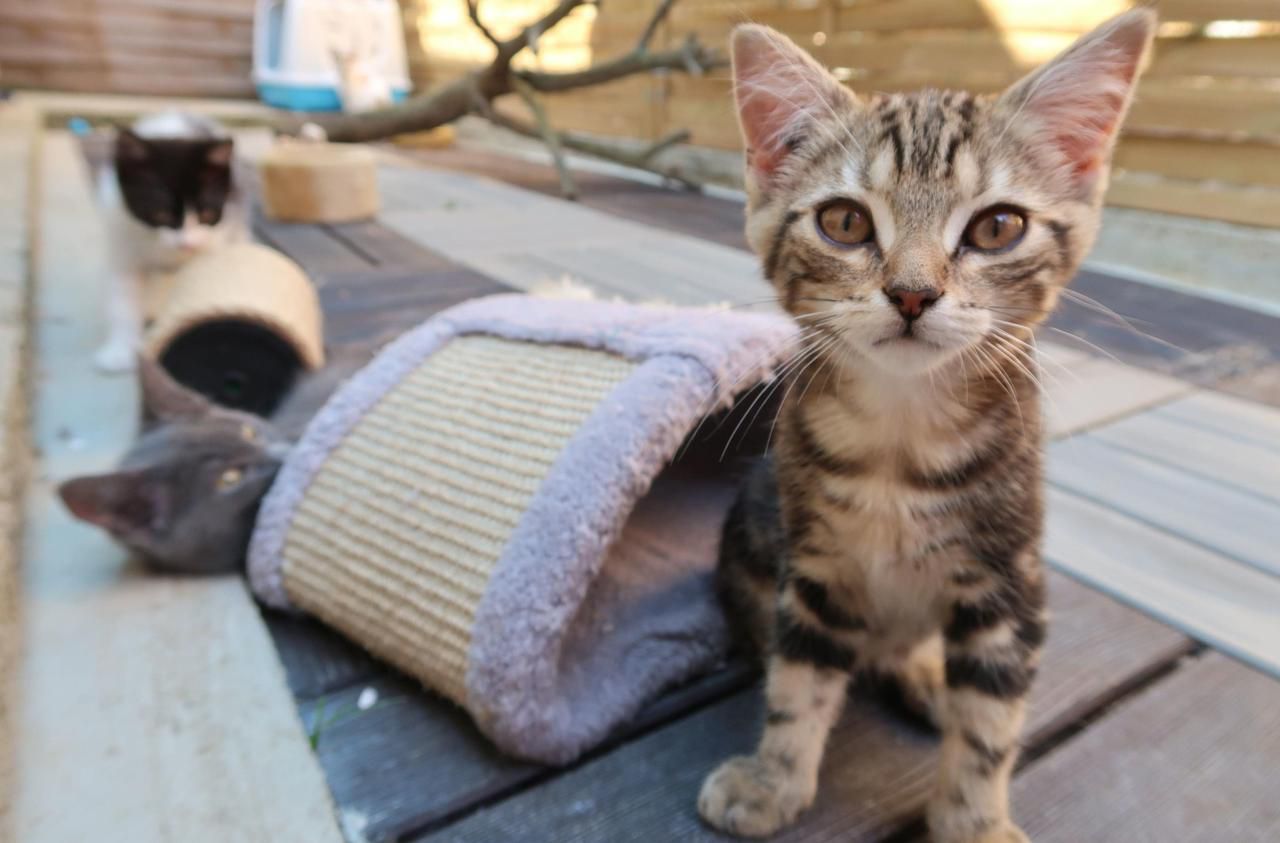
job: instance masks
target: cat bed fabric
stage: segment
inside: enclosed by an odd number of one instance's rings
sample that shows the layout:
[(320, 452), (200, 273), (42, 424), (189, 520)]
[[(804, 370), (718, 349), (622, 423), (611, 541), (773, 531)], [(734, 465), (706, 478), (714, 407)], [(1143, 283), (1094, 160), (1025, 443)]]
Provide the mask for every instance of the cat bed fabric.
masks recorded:
[(659, 691), (708, 668), (723, 656), (728, 635), (712, 589), (719, 531), (735, 490), (730, 465), (692, 443), (700, 422), (767, 380), (792, 351), (793, 327), (779, 316), (502, 295), (468, 302), (444, 312), (392, 343), (336, 393), (312, 421), (263, 503), (249, 550), (249, 578), (258, 597), (271, 606), (308, 612), (465, 708), (488, 737), (510, 754), (548, 763), (567, 763), (598, 742)]
[(270, 413), (301, 371), (319, 368), (324, 362), (322, 313), (318, 297), (307, 275), (296, 263), (272, 249), (252, 243), (236, 243), (194, 258), (180, 268), (147, 336), (146, 351), (178, 381), (220, 404), (265, 415)]

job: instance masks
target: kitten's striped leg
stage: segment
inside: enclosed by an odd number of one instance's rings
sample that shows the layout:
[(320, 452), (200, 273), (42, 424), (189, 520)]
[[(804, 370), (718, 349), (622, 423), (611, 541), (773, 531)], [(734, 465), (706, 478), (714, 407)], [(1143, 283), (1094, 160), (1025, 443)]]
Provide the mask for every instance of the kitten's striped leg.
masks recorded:
[(829, 733), (841, 709), (849, 677), (854, 665), (858, 639), (865, 631), (860, 621), (833, 605), (821, 583), (801, 576), (790, 576), (783, 587), (778, 604), (774, 652), (767, 665), (765, 730), (755, 755), (729, 759), (705, 781), (698, 802), (699, 813), (711, 825), (734, 834), (756, 837), (767, 836), (788, 824), (814, 800), (818, 770)]
[(1027, 839), (1009, 817), (1008, 787), (1024, 719), (1025, 699), (1037, 667), (1045, 627), (1042, 584), (1037, 570), (1029, 579), (1000, 580), (984, 575), (959, 588), (945, 629), (947, 689), (943, 722), (943, 741), (937, 790), (929, 809), (929, 825), (933, 843), (1024, 843)]

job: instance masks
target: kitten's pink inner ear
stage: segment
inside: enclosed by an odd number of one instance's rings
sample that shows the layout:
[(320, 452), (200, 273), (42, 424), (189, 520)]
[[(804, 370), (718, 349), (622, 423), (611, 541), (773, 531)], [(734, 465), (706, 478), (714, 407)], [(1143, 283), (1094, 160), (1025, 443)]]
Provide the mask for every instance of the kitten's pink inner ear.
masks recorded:
[(758, 177), (768, 179), (807, 133), (817, 129), (817, 119), (830, 115), (838, 104), (852, 99), (852, 94), (806, 53), (783, 35), (765, 26), (746, 24), (735, 28), (731, 41), (735, 97), (750, 168)]
[(107, 477), (87, 476), (66, 481), (58, 487), (58, 494), (72, 515), (82, 521), (102, 527), (110, 526), (112, 518), (101, 493), (103, 486), (108, 482)]
[(233, 153), (233, 143), (230, 141), (225, 141), (217, 144), (210, 149), (206, 157), (207, 162), (212, 165), (219, 166), (227, 166), (231, 164)]
[(1044, 140), (1060, 149), (1077, 180), (1086, 181), (1107, 163), (1114, 138), (1126, 113), (1141, 61), (1154, 35), (1156, 20), (1151, 10), (1139, 9), (1118, 16), (1083, 37), (1068, 51), (1012, 87), (1002, 98), (1013, 115), (1011, 119), (1037, 121)]

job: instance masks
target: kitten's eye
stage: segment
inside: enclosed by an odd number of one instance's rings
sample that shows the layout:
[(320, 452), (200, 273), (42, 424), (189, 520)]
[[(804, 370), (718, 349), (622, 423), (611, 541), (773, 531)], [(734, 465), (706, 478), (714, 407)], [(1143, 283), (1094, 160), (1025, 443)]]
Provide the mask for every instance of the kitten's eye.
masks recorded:
[(217, 482), (217, 488), (224, 491), (234, 487), (240, 483), (243, 478), (243, 471), (238, 468), (228, 468), (219, 475)]
[(208, 225), (215, 225), (218, 221), (218, 214), (216, 211), (209, 209), (199, 211), (198, 215), (198, 219), (201, 224)]
[(173, 225), (174, 219), (173, 215), (167, 212), (159, 211), (161, 212), (155, 212), (152, 217), (154, 225), (162, 227), (168, 227)]
[(1022, 239), (1026, 229), (1027, 221), (1023, 212), (1011, 206), (994, 206), (975, 215), (965, 230), (964, 244), (983, 252), (995, 252), (1010, 248)]
[(817, 222), (819, 230), (824, 237), (835, 244), (843, 246), (855, 246), (870, 242), (874, 236), (874, 229), (869, 212), (861, 205), (850, 200), (839, 199), (828, 203), (818, 209)]

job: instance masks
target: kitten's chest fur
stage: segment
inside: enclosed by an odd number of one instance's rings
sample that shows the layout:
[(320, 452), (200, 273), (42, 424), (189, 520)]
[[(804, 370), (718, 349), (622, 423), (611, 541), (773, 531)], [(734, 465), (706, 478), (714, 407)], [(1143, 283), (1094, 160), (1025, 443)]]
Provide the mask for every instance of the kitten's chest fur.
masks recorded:
[[(781, 431), (779, 473), (784, 511), (804, 511), (819, 523), (812, 535), (832, 569), (825, 572), (849, 605), (856, 606), (879, 631), (908, 642), (927, 634), (943, 598), (948, 577), (963, 549), (967, 524), (952, 492), (922, 487), (914, 476), (963, 461), (973, 445), (957, 431), (969, 412), (963, 405), (932, 391), (907, 393), (894, 383), (860, 381), (808, 395), (792, 408)], [(826, 455), (826, 469), (814, 466), (813, 448)], [(787, 502), (788, 493), (804, 500)]]

